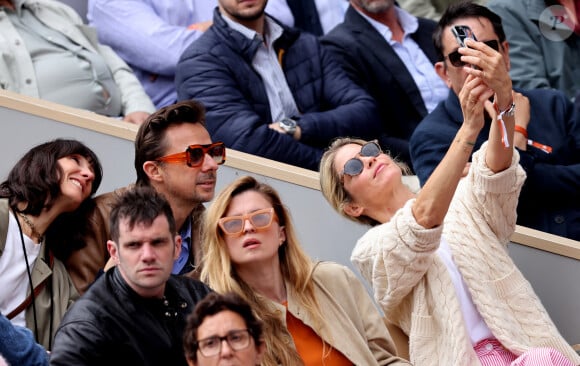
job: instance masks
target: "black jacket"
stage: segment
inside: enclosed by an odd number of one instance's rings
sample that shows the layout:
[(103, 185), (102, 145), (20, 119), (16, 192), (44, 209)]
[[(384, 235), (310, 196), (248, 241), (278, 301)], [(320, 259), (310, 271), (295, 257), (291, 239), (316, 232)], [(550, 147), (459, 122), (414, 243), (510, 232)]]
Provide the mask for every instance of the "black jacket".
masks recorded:
[[(419, 123), (428, 113), (420, 92), (410, 72), (391, 46), (375, 28), (350, 5), (345, 15), (345, 20), (326, 35), (321, 38), (321, 43), (337, 58), (352, 80), (365, 89), (374, 98), (378, 105), (385, 134), (379, 139), (383, 147), (388, 149), (390, 153), (410, 165), (409, 140), (414, 130)], [(434, 21), (418, 17), (419, 29), (410, 36), (434, 65), (437, 60), (436, 52), (432, 40), (432, 35), (436, 25)]]
[(99, 278), (66, 314), (56, 334), (51, 359), (51, 365), (93, 365), (97, 366), (130, 365), (158, 365), (187, 366), (181, 341), (187, 315), (193, 310), (196, 303), (211, 291), (204, 283), (185, 277), (172, 275), (167, 282), (164, 299), (145, 299), (133, 291), (123, 279), (115, 267)]

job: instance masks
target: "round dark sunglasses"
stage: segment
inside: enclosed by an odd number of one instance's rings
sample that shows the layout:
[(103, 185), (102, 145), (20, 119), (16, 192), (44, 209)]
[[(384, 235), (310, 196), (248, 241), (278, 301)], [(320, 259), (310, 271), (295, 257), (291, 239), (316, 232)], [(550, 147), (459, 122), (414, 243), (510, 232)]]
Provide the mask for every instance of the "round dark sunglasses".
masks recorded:
[[(461, 60), (461, 56), (463, 56), (457, 51), (459, 50), (455, 50), (455, 51), (448, 54), (445, 58), (448, 58), (451, 64), (456, 67), (462, 67), (466, 65), (466, 63)], [(491, 40), (487, 41), (482, 42), (485, 44), (496, 51), (499, 51), (499, 44), (498, 40)]]
[[(342, 174), (343, 175), (355, 176), (360, 174), (364, 168), (364, 163), (359, 157), (355, 157), (348, 160), (345, 164), (343, 169)], [(359, 156), (364, 157), (375, 157), (382, 153), (381, 147), (376, 142), (372, 141), (362, 145)]]
[(198, 167), (203, 164), (205, 155), (207, 154), (219, 165), (224, 163), (226, 159), (226, 149), (223, 141), (210, 144), (202, 145), (189, 145), (185, 152), (173, 154), (158, 158), (155, 161), (169, 163), (181, 163), (185, 162), (190, 167)]

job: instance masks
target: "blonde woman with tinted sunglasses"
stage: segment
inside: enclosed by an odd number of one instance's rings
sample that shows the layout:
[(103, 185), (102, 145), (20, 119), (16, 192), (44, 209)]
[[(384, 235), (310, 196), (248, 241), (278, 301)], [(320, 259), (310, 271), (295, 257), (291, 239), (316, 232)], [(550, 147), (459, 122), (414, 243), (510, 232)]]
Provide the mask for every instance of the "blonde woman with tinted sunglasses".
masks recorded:
[(250, 303), (258, 318), (265, 323), (264, 338), (266, 351), (262, 360), (262, 365), (401, 365), (408, 363), (394, 356), (393, 343), (378, 311), (363, 285), (350, 270), (343, 266), (329, 262), (314, 263), (305, 253), (298, 242), (290, 216), (277, 193), (271, 186), (259, 182), (254, 178), (248, 176), (239, 178), (224, 189), (215, 199), (209, 208), (206, 216), (204, 250), (204, 264), (201, 276), (216, 292), (236, 292)]
[[(373, 142), (345, 138), (335, 141), (322, 157), (320, 169), (320, 181), (323, 194), (337, 212), (355, 221), (373, 226), (355, 245), (351, 259), (372, 286), (376, 300), (380, 303), (388, 320), (408, 334), (410, 359), (416, 366), (565, 365), (579, 364), (580, 359), (559, 333), (531, 286), (511, 259), (506, 247), (515, 229), (517, 202), (526, 174), (519, 164), (519, 154), (514, 148), (514, 112), (518, 99), (513, 98), (510, 79), (496, 77), (502, 73), (502, 56), (487, 45), (470, 39), (466, 47), (459, 48), (463, 62), (472, 59), (474, 54), (484, 54), (487, 62), (478, 63), (478, 69), (465, 66), (460, 70), (466, 82), (458, 93), (463, 120), (444, 157), (418, 194), (413, 193), (403, 184), (401, 168)], [(466, 177), (465, 169), (484, 124), (485, 115), (491, 116), (492, 121), (487, 141), (475, 152)], [(474, 29), (484, 23), (491, 31), (492, 26), (482, 13), (481, 17), (465, 16), (452, 23), (467, 25)], [(452, 39), (452, 32), (446, 27), (446, 37)], [(456, 6), (472, 7), (471, 3), (465, 2)]]

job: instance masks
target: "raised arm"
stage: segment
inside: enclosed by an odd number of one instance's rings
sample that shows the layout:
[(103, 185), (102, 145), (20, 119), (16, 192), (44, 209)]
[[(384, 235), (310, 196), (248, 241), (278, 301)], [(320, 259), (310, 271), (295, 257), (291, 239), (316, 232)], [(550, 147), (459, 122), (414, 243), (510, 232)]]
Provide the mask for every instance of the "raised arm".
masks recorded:
[(493, 90), (489, 89), (481, 78), (469, 75), (459, 95), (461, 105), (463, 113), (463, 123), (456, 135), (444, 157), (425, 184), (419, 193), (412, 209), (413, 214), (419, 224), (426, 228), (432, 228), (438, 226), (442, 223), (458, 184), (463, 174), (463, 170), (471, 155), (477, 137), (484, 123), (484, 105), (493, 94)]
[(511, 164), (513, 153), (514, 127), (515, 123), (514, 115), (515, 107), (512, 88), (512, 82), (505, 61), (500, 53), (480, 42), (476, 42), (469, 39), (467, 43), (468, 48), (461, 48), (462, 60), (478, 67), (476, 68), (466, 68), (469, 74), (476, 77), (480, 77), (487, 86), (495, 93), (493, 106), (489, 101), (485, 101), (485, 108), (493, 120), (490, 129), (486, 159), (487, 166), (495, 173), (507, 169)]
[[(512, 90), (512, 85), (506, 65), (501, 54), (481, 42), (467, 40), (468, 47), (459, 48), (463, 61), (477, 67), (464, 66), (465, 70), (468, 75), (459, 94), (459, 98), (463, 114), (463, 123), (444, 158), (427, 181), (417, 197), (412, 210), (417, 222), (425, 228), (432, 228), (441, 224), (447, 212), (458, 183), (462, 176), (464, 168), (471, 154), (477, 137), (484, 124), (484, 110), (492, 117), (486, 156), (486, 165), (495, 173), (506, 169), (510, 166), (513, 155), (514, 121), (513, 113), (509, 113), (513, 103)], [(492, 97), (495, 99), (493, 104), (488, 100)], [(502, 118), (498, 120), (500, 113)]]

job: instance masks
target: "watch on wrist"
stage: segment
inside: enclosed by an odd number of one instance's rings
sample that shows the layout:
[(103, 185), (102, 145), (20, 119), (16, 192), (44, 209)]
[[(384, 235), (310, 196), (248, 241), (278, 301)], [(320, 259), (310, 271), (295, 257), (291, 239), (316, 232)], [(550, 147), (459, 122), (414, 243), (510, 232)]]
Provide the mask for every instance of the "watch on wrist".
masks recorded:
[(514, 102), (512, 100), (512, 102), (508, 108), (508, 109), (505, 110), (501, 112), (504, 116), (509, 117), (511, 117), (515, 115), (515, 107), (516, 107)]
[(512, 101), (508, 108), (502, 111), (501, 110), (500, 111), (496, 101), (495, 103), (494, 101), (494, 106), (498, 114), (498, 118), (501, 118), (505, 116), (507, 117), (511, 117), (515, 115), (515, 111), (516, 107), (514, 102)]
[(294, 135), (295, 132), (297, 127), (297, 123), (295, 120), (286, 117), (282, 119), (279, 122), (280, 127), (284, 130), (286, 134), (290, 135)]

